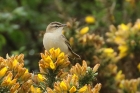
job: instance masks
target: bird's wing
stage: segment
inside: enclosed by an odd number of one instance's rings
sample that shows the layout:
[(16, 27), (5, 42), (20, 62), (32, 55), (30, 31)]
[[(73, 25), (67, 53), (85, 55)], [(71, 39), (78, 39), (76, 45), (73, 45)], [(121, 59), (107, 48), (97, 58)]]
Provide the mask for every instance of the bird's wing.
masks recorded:
[(70, 44), (69, 43), (69, 42), (63, 34), (62, 37), (64, 39), (65, 43), (68, 47), (69, 51), (71, 52), (74, 57), (81, 59), (81, 57), (73, 51)]

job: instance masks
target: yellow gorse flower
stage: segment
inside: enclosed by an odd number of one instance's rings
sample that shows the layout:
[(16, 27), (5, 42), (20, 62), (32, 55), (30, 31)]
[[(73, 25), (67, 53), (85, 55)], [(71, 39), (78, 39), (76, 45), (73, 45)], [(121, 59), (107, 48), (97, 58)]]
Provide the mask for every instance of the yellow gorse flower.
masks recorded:
[(61, 53), (59, 48), (56, 49), (52, 48), (48, 51), (50, 52), (46, 51), (45, 51), (44, 55), (42, 52), (41, 55), (42, 59), (40, 60), (39, 65), (41, 72), (45, 73), (43, 72), (47, 70), (44, 69), (50, 69), (55, 70), (57, 67), (62, 68), (63, 68), (69, 65), (70, 61), (69, 63), (68, 56), (66, 55), (62, 52)]
[(140, 73), (140, 62), (137, 66), (137, 67)]
[(113, 58), (115, 55), (114, 49), (110, 48), (103, 48), (103, 54), (104, 56), (109, 58)]
[(120, 24), (122, 25), (119, 25), (119, 28), (124, 31), (128, 31), (129, 29), (130, 28), (126, 25), (124, 24)]
[(87, 26), (85, 27), (80, 30), (80, 34), (83, 35), (85, 34), (89, 31), (89, 27)]
[[(26, 68), (22, 67), (24, 66), (24, 62), (23, 60), (24, 56), (22, 53), (21, 55), (9, 57), (8, 55), (7, 58), (8, 59), (2, 59), (0, 58), (0, 82), (1, 82), (0, 86), (0, 90), (1, 90), (3, 91), (1, 92), (5, 92), (8, 93), (6, 92), (10, 91), (10, 93), (15, 93), (17, 92), (22, 93), (28, 92), (30, 88), (31, 83), (32, 85), (31, 77), (31, 75)], [(27, 84), (30, 86), (24, 85), (26, 86), (23, 85), (26, 84), (26, 81), (31, 81), (31, 82)], [(2, 90), (3, 89), (3, 88), (7, 88), (6, 90)], [(23, 91), (24, 89), (24, 92)]]
[(13, 62), (13, 67), (15, 67), (18, 63), (18, 62), (15, 58)]
[(54, 49), (55, 53), (55, 57), (57, 57), (60, 53), (60, 49), (58, 47), (55, 51)]
[[(32, 84), (32, 80), (29, 79), (29, 80), (23, 83), (20, 89), (19, 88), (20, 93), (26, 93), (24, 92), (26, 88), (26, 91), (28, 91), (30, 90)], [(27, 93), (28, 93), (29, 92), (27, 92)]]
[[(52, 48), (50, 51), (45, 51), (44, 55), (42, 52), (41, 57), (42, 58), (39, 63), (40, 70), (40, 74), (36, 74), (36, 75), (29, 73), (28, 69), (26, 68), (24, 68), (24, 59), (23, 61), (24, 55), (15, 56), (9, 57), (8, 55), (7, 59), (4, 59), (0, 57), (0, 83), (1, 81), (0, 88), (0, 92), (4, 88), (6, 88), (7, 89), (3, 91), (6, 92), (6, 93), (10, 91), (10, 93), (46, 93), (44, 92), (53, 93), (63, 93), (61, 92), (68, 93), (66, 92), (73, 93), (77, 92), (81, 93), (85, 92), (90, 93), (91, 89), (92, 86), (88, 85), (89, 86), (85, 85), (86, 84), (80, 86), (79, 83), (80, 77), (78, 76), (84, 76), (88, 68), (86, 63), (84, 60), (82, 66), (78, 63), (72, 68), (71, 72), (65, 72), (65, 70), (64, 68), (68, 66), (70, 63), (68, 59), (68, 56), (61, 52), (59, 48), (57, 49)], [(94, 71), (96, 72), (99, 66), (95, 66)], [(54, 82), (49, 82), (49, 80), (51, 81), (51, 79), (55, 81)], [(58, 79), (63, 81), (60, 81), (62, 82), (57, 81)], [(63, 79), (61, 77), (62, 75)], [(82, 88), (80, 87), (83, 86)], [(52, 86), (52, 90), (51, 88)]]
[(118, 60), (119, 60), (127, 56), (134, 57), (136, 52), (135, 49), (139, 48), (139, 40), (138, 36), (139, 38), (140, 28), (140, 19), (138, 19), (132, 27), (132, 23), (125, 24), (121, 24), (117, 27), (119, 28), (115, 28), (115, 26), (111, 26), (110, 28), (110, 32), (107, 33), (107, 36), (110, 37), (106, 40), (109, 42), (113, 44), (114, 44), (114, 43), (118, 45), (119, 54), (116, 56), (119, 56), (115, 58)]
[(115, 43), (120, 44), (125, 44), (126, 43), (124, 38), (120, 36), (116, 36), (115, 39)]
[(127, 45), (120, 45), (118, 48), (120, 52), (119, 53), (119, 57), (122, 58), (126, 56), (127, 55), (128, 47)]
[(61, 55), (58, 56), (59, 59), (63, 59), (64, 57), (64, 53), (63, 52), (59, 54)]
[(88, 16), (85, 18), (85, 22), (90, 24), (95, 23), (95, 18), (92, 16)]
[(121, 81), (119, 87), (123, 90), (124, 90), (129, 93), (137, 93), (138, 91), (138, 87), (140, 84), (140, 78), (136, 79), (124, 80)]
[(10, 90), (10, 93), (17, 93), (15, 92), (19, 89), (20, 85), (21, 84), (17, 83), (13, 85), (12, 86)]
[(127, 45), (122, 45), (117, 48), (121, 51), (119, 52), (123, 53), (126, 52), (128, 49)]
[(46, 59), (45, 57), (45, 61), (48, 63), (51, 63), (52, 61), (51, 57), (49, 56), (48, 55)]
[(54, 70), (55, 69), (55, 65), (51, 60), (50, 64), (50, 68)]
[(31, 75), (28, 71), (28, 69), (25, 69), (25, 73), (19, 78), (22, 80), (27, 81), (31, 76)]
[(79, 63), (75, 63), (77, 64), (71, 68), (70, 71), (73, 75), (74, 74), (79, 77), (84, 76), (86, 73), (87, 68), (87, 64), (86, 61), (83, 60), (83, 62), (82, 67)]
[(124, 75), (123, 75), (121, 70), (120, 70), (115, 77), (116, 82), (117, 81), (120, 81), (124, 79)]
[(140, 29), (140, 22), (136, 24), (139, 31)]
[(99, 92), (101, 88), (101, 83), (97, 83), (99, 84), (96, 84), (94, 88), (92, 89), (92, 93), (99, 93)]
[(51, 55), (51, 58), (54, 59), (59, 55), (60, 51), (60, 49), (58, 47), (56, 50), (53, 48), (52, 47), (49, 51)]
[(36, 87), (35, 88), (32, 84), (31, 87), (31, 93), (43, 93), (40, 88)]
[[(55, 67), (55, 66), (50, 56), (45, 57), (45, 55), (43, 58), (45, 62), (43, 62), (43, 63), (46, 68), (50, 67), (48, 68), (54, 69)], [(43, 54), (42, 53), (42, 55), (43, 55)]]
[(60, 84), (61, 89), (66, 91), (68, 89), (66, 84), (63, 80)]
[(75, 73), (72, 77), (73, 80), (74, 78), (77, 82), (78, 78), (78, 77)]
[[(140, 19), (138, 19), (135, 24), (134, 27), (135, 31), (137, 32), (140, 31)], [(137, 30), (138, 30), (139, 31), (137, 31)]]
[(4, 86), (10, 86), (15, 84), (16, 83), (16, 79), (13, 79), (12, 81), (13, 75), (11, 72), (3, 79), (3, 81), (1, 85)]
[(104, 53), (109, 54), (113, 53), (115, 51), (111, 48), (105, 48), (103, 51)]
[(75, 73), (72, 77), (71, 83), (74, 85), (77, 85), (78, 79), (78, 77)]
[(96, 64), (93, 68), (93, 72), (95, 73), (98, 69), (100, 65), (101, 64)]
[(7, 67), (3, 67), (0, 71), (0, 78), (2, 78), (5, 74), (8, 69)]
[(45, 79), (43, 75), (40, 74), (36, 75), (38, 76), (38, 80), (41, 82)]
[(74, 86), (72, 86), (69, 91), (70, 93), (74, 93), (76, 91), (76, 87)]
[(84, 86), (78, 90), (79, 93), (83, 93), (87, 91), (87, 85)]

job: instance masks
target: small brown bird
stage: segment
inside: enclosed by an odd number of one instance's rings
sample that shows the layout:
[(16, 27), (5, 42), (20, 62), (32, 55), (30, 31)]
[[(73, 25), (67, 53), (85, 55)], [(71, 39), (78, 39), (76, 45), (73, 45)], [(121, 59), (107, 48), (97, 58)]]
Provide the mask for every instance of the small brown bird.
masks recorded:
[(60, 48), (60, 50), (69, 56), (70, 56), (81, 59), (80, 56), (73, 51), (68, 41), (62, 33), (63, 28), (68, 25), (64, 24), (63, 24), (59, 22), (52, 22), (47, 26), (46, 31), (45, 35), (44, 33), (43, 44), (46, 50), (48, 50), (52, 48)]

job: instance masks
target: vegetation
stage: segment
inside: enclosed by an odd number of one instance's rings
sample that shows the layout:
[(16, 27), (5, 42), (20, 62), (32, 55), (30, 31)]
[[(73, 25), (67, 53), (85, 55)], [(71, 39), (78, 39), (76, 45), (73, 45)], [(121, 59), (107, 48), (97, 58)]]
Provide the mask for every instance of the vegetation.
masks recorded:
[[(41, 93), (45, 92), (52, 93), (96, 93), (133, 93), (140, 92), (140, 52), (140, 11), (139, 13), (140, 5), (140, 0), (74, 0), (11, 0), (0, 0), (0, 68), (0, 93), (24, 93), (28, 92), (35, 93)], [(53, 48), (48, 51), (45, 50), (42, 43), (43, 34), (45, 33), (46, 26), (52, 21), (57, 21), (62, 23), (66, 23), (68, 27), (64, 29), (64, 33), (71, 45), (74, 51), (81, 56), (82, 60), (74, 59), (68, 58), (66, 54), (62, 53), (60, 49), (55, 49)]]

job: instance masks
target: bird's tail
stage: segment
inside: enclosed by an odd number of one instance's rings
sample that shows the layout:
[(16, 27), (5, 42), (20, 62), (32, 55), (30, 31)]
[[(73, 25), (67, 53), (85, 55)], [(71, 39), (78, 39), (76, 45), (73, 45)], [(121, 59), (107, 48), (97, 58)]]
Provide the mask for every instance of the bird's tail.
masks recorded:
[(72, 52), (72, 56), (78, 59), (82, 59), (81, 58), (79, 55), (72, 51), (71, 54)]

